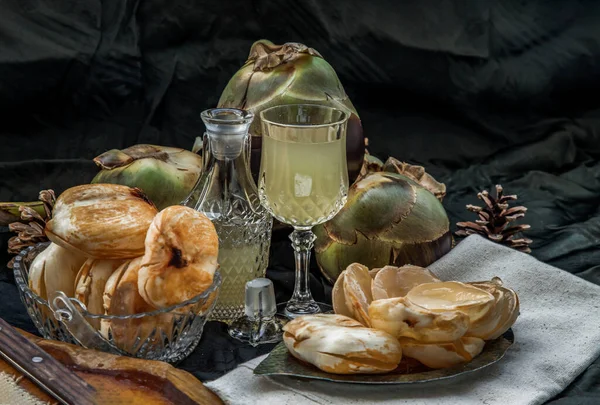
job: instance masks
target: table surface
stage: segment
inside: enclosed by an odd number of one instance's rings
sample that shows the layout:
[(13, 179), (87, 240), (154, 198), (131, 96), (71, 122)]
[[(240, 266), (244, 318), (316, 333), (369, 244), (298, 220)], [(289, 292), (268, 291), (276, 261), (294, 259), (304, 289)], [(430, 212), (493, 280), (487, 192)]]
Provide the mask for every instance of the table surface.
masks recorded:
[[(114, 361), (114, 355), (81, 348), (77, 346), (62, 342), (43, 339), (19, 329), (15, 330), (66, 365), (72, 365), (71, 369), (95, 389), (94, 399), (100, 405), (129, 405), (133, 403), (138, 404), (167, 400), (173, 401), (182, 400), (192, 401), (201, 405), (214, 405), (223, 404), (219, 397), (203, 385), (193, 376), (162, 362), (149, 362), (145, 360), (130, 358), (119, 358), (119, 362)], [(0, 372), (13, 376), (18, 387), (24, 390), (45, 403), (58, 405), (57, 400), (44, 391), (27, 378), (23, 378), (23, 373), (4, 360), (0, 358)], [(129, 374), (128, 378), (115, 381), (115, 375)], [(135, 375), (134, 379), (130, 373)]]
[[(267, 344), (255, 347), (245, 344), (230, 337), (227, 332), (227, 327), (224, 323), (211, 321), (206, 323), (203, 336), (196, 350), (187, 358), (175, 366), (191, 373), (204, 382), (218, 378), (242, 363), (269, 352), (274, 348), (276, 344)], [(560, 395), (547, 403), (554, 405), (596, 405), (600, 403), (600, 359), (598, 359)], [(291, 296), (294, 282), (293, 265), (293, 255), (286, 240), (274, 238), (271, 251), (271, 260), (267, 275), (274, 282), (278, 302), (283, 302)], [(39, 335), (19, 297), (11, 271), (7, 269), (0, 273), (0, 294), (2, 301), (0, 308), (0, 316), (11, 324), (28, 332)], [(311, 289), (316, 300), (330, 303), (331, 287), (319, 273), (313, 258), (310, 277)]]

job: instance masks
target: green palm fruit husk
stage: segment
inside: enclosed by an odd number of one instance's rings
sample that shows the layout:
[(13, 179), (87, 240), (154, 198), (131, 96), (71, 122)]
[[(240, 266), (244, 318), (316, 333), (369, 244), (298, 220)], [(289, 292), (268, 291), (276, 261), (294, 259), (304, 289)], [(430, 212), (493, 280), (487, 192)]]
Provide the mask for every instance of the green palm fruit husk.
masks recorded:
[(142, 189), (145, 193), (160, 210), (169, 206), (179, 204), (189, 195), (196, 183), (202, 170), (202, 157), (185, 149), (154, 145), (140, 144), (122, 150), (112, 149), (98, 156), (93, 160), (101, 170), (93, 179), (91, 183), (104, 183), (119, 184)]
[(262, 131), (261, 126), (260, 111), (272, 106), (284, 104), (322, 104), (342, 109), (351, 113), (347, 129), (347, 154), (349, 177), (351, 182), (356, 178), (361, 168), (365, 149), (365, 144), (361, 122), (354, 106), (345, 91), (334, 69), (316, 50), (299, 43), (287, 43), (283, 45), (276, 45), (263, 38), (252, 45), (247, 61), (232, 77), (223, 92), (218, 103), (219, 108), (236, 108), (248, 110), (254, 113), (255, 117), (249, 131), (252, 136), (252, 147), (251, 164), (252, 172), (256, 179), (259, 169)]
[(386, 265), (400, 266), (408, 264), (426, 267), (451, 249), (453, 241), (449, 226), (449, 219), (440, 201), (445, 194), (445, 186), (426, 173), (422, 167), (409, 165), (391, 158), (382, 166), (375, 157), (368, 157), (364, 164), (381, 171), (370, 172), (365, 169), (359, 179), (349, 188), (348, 199), (341, 211), (331, 220), (314, 228), (317, 239), (315, 243), (316, 260), (323, 274), (333, 284), (338, 276), (351, 263), (358, 262), (370, 268), (380, 268)]

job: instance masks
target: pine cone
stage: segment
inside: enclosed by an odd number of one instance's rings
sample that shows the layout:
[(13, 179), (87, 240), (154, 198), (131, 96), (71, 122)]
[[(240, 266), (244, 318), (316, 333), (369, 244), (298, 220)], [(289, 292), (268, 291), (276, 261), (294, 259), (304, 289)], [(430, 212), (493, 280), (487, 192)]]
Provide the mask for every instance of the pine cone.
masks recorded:
[[(19, 207), (20, 216), (22, 221), (9, 224), (9, 230), (18, 234), (10, 238), (8, 242), (8, 253), (16, 255), (29, 246), (33, 246), (39, 243), (48, 241), (44, 231), (45, 226), (47, 221), (51, 219), (52, 215), (52, 210), (56, 201), (56, 197), (53, 190), (42, 190), (39, 194), (39, 200), (44, 203), (45, 218), (38, 214), (34, 209), (24, 206)], [(8, 264), (8, 268), (13, 268), (14, 258)]]
[(478, 194), (478, 198), (485, 202), (485, 206), (481, 207), (472, 205), (467, 205), (468, 210), (477, 214), (480, 218), (474, 222), (458, 222), (456, 226), (460, 229), (455, 233), (458, 236), (466, 236), (474, 234), (479, 234), (493, 241), (526, 253), (532, 252), (529, 246), (533, 240), (526, 238), (522, 238), (514, 239), (516, 235), (525, 230), (530, 229), (530, 225), (517, 225), (509, 226), (510, 223), (524, 217), (527, 210), (525, 206), (520, 206), (509, 208), (508, 202), (517, 199), (516, 195), (503, 196), (503, 189), (501, 185), (496, 185), (496, 197), (491, 197), (486, 189)]

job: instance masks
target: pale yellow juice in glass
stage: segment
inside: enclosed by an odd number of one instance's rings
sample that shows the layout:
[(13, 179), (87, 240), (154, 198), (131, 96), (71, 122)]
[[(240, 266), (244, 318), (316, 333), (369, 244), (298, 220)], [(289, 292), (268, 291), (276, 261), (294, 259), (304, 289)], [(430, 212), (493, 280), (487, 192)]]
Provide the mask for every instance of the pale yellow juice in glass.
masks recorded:
[(300, 133), (292, 133), (292, 128), (282, 128), (268, 136), (263, 136), (262, 147), (261, 171), (259, 185), (259, 194), (261, 201), (274, 217), (283, 222), (298, 228), (308, 228), (331, 219), (346, 202), (348, 184), (345, 145), (345, 139), (335, 139), (329, 128), (318, 128)]

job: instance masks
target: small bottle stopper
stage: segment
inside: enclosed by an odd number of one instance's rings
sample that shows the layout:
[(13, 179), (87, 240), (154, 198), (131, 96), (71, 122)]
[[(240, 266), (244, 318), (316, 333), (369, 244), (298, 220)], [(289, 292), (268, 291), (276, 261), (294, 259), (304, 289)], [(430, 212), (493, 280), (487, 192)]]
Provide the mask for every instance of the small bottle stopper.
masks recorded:
[(246, 283), (245, 292), (245, 313), (247, 317), (253, 320), (268, 317), (273, 317), (277, 311), (273, 284), (271, 280), (266, 278), (257, 278)]
[(272, 281), (266, 278), (256, 278), (246, 283), (245, 290), (245, 308), (244, 315), (234, 320), (229, 329), (230, 336), (254, 346), (265, 343), (275, 343), (280, 341), (282, 337), (282, 325), (280, 320), (275, 317), (277, 310), (274, 289)]

